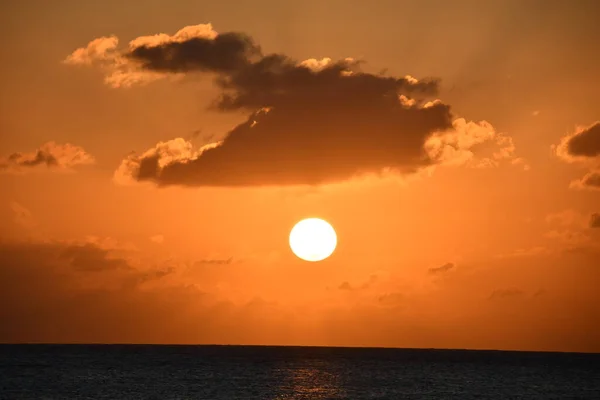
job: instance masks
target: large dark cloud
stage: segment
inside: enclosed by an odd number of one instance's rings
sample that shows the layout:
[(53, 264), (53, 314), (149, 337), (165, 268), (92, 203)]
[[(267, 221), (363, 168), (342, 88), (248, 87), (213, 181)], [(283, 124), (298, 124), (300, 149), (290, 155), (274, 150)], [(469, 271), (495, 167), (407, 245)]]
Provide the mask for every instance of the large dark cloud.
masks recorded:
[(263, 57), (258, 62), (252, 63), (230, 75), (222, 76), (217, 79), (219, 85), (230, 92), (223, 95), (217, 106), (225, 110), (242, 108), (257, 109), (263, 107), (308, 108), (317, 109), (321, 106), (326, 107), (325, 111), (335, 112), (338, 108), (347, 107), (346, 111), (359, 111), (368, 104), (373, 108), (385, 105), (399, 105), (398, 94), (402, 93), (407, 94), (432, 95), (437, 92), (438, 82), (431, 79), (420, 81), (404, 77), (388, 77), (362, 72), (358, 69), (361, 64), (350, 59), (336, 62), (326, 61), (321, 64), (315, 60), (300, 63), (284, 55), (274, 54)]
[(385, 77), (357, 71), (355, 62), (347, 60), (321, 65), (302, 64), (282, 54), (262, 55), (252, 39), (242, 34), (228, 33), (211, 38), (194, 38), (181, 42), (169, 42), (156, 46), (145, 46), (133, 49), (129, 55), (141, 63), (143, 68), (158, 72), (210, 71), (218, 74), (216, 82), (224, 91), (214, 105), (222, 110), (249, 109), (252, 113), (248, 120), (231, 131), (219, 147), (208, 149), (198, 157), (170, 163), (160, 171), (158, 167), (159, 157), (153, 156), (141, 159), (137, 180), (153, 180), (162, 185), (176, 184), (189, 185), (235, 185), (312, 184), (334, 180), (341, 180), (366, 172), (376, 172), (388, 167), (410, 172), (431, 162), (422, 148), (426, 138), (435, 131), (452, 127), (449, 107), (439, 103), (428, 108), (409, 108), (402, 105), (398, 96), (402, 93), (434, 94), (437, 88), (435, 80), (420, 82), (406, 78)]
[(315, 109), (324, 104), (330, 111), (344, 104), (360, 106), (374, 102), (381, 103), (384, 96), (395, 97), (390, 104), (397, 104), (397, 93), (402, 92), (415, 92), (432, 95), (437, 92), (437, 80), (418, 81), (408, 78), (398, 78), (357, 72), (359, 63), (350, 59), (335, 62), (310, 60), (301, 63), (283, 54), (264, 54), (251, 37), (243, 33), (229, 32), (210, 37), (191, 37), (186, 40), (163, 41), (159, 44), (149, 43), (129, 50), (124, 57), (137, 61), (142, 69), (161, 73), (200, 72), (212, 72), (217, 74), (216, 83), (227, 91), (217, 104), (222, 109), (248, 108), (254, 110), (266, 107), (286, 107)]
[[(221, 111), (244, 110), (250, 114), (248, 119), (229, 132), (219, 145), (200, 152), (194, 151), (185, 143), (174, 141), (166, 142), (140, 156), (131, 156), (120, 168), (119, 174), (140, 181), (152, 181), (159, 185), (216, 186), (313, 184), (345, 180), (357, 175), (393, 170), (402, 173), (410, 173), (438, 163), (454, 151), (446, 151), (450, 145), (458, 156), (470, 157), (472, 153), (461, 153), (464, 142), (471, 145), (494, 139), (496, 134), (488, 125), (477, 126), (484, 134), (477, 136), (476, 129), (466, 130), (470, 136), (467, 140), (447, 139), (447, 143), (436, 142), (432, 149), (426, 145), (433, 134), (455, 130), (449, 106), (431, 98), (438, 90), (437, 79), (418, 80), (410, 76), (387, 76), (365, 72), (361, 63), (351, 59), (333, 61), (329, 59), (300, 61), (281, 53), (266, 54), (249, 35), (235, 32), (218, 33), (208, 24), (186, 27), (171, 36), (165, 34), (140, 37), (131, 41), (129, 47), (120, 52), (116, 50), (118, 41), (115, 37), (95, 39), (85, 48), (77, 49), (67, 60), (70, 64), (88, 65), (98, 62), (113, 69), (107, 79), (116, 87), (181, 73), (206, 73), (211, 75), (220, 91), (210, 108)], [(511, 141), (503, 138), (504, 146)]]
[(433, 130), (450, 125), (448, 110), (445, 106), (440, 105), (418, 111), (385, 109), (357, 110), (347, 113), (324, 113), (306, 108), (289, 109), (276, 107), (268, 112), (256, 112), (244, 123), (232, 130), (220, 146), (204, 151), (200, 156), (169, 163), (160, 170), (158, 155), (141, 158), (137, 177), (139, 181), (150, 180), (162, 185), (177, 184), (192, 186), (196, 185), (227, 186), (246, 185), (313, 184), (350, 178), (361, 173), (376, 172), (388, 167), (395, 168), (404, 172), (411, 172), (432, 162), (421, 146)]

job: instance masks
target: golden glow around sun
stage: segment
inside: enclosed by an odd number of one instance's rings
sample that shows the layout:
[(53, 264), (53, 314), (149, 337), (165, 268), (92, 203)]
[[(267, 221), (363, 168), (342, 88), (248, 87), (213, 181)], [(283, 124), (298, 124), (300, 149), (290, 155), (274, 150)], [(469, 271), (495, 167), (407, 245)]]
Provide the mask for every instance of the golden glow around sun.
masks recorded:
[(292, 252), (298, 257), (304, 260), (312, 262), (324, 260), (330, 256), (336, 248), (337, 242), (337, 236), (335, 231), (329, 223), (319, 218), (308, 218), (297, 223), (290, 232), (289, 241)]

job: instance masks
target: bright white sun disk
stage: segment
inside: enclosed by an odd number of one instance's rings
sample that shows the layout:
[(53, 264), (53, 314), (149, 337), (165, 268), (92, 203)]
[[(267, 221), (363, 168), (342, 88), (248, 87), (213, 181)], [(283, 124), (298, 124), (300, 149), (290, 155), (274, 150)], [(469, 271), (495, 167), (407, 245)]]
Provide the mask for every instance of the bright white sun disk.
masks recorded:
[(333, 252), (337, 245), (337, 236), (335, 231), (329, 223), (319, 218), (308, 218), (297, 223), (290, 232), (289, 242), (293, 253), (300, 258), (304, 260), (314, 262), (323, 260), (329, 257)]

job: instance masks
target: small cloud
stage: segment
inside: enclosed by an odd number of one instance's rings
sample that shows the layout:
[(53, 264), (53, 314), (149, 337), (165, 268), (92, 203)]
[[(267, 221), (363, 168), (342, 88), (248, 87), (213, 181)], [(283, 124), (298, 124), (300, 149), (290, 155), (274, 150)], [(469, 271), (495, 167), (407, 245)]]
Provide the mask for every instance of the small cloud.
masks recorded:
[(348, 281), (344, 281), (338, 288), (338, 289), (343, 290), (365, 290), (369, 288), (374, 284), (376, 283), (378, 279), (377, 275), (374, 274), (369, 277), (369, 279), (360, 285), (356, 286), (351, 285)]
[(233, 257), (231, 257), (227, 259), (205, 259), (197, 261), (197, 263), (202, 264), (213, 264), (220, 265), (231, 264), (233, 261)]
[(164, 268), (146, 271), (140, 273), (136, 283), (142, 283), (159, 280), (167, 276), (172, 275), (175, 271), (175, 267), (164, 267)]
[(592, 228), (600, 228), (600, 213), (594, 213), (590, 215), (589, 227)]
[(600, 156), (600, 121), (596, 121), (595, 123), (586, 127), (580, 127), (574, 131), (574, 132), (563, 137), (556, 148), (556, 154), (562, 159), (568, 162), (586, 161)]
[(380, 304), (384, 306), (389, 306), (393, 307), (398, 305), (405, 301), (406, 296), (402, 293), (398, 292), (390, 292), (392, 293), (387, 293), (380, 296), (377, 299), (379, 303)]
[(575, 254), (587, 257), (591, 257), (600, 260), (598, 257), (600, 257), (600, 246), (596, 243), (592, 243), (585, 245), (572, 245), (564, 249), (564, 253), (571, 254)]
[(547, 215), (545, 219), (548, 224), (563, 226), (572, 226), (574, 225), (583, 227), (587, 224), (587, 220), (585, 216), (578, 212), (572, 209), (567, 209), (560, 212), (552, 213)]
[(378, 277), (376, 274), (372, 274), (369, 278), (361, 287), (362, 289), (366, 289), (370, 287), (377, 282), (379, 278)]
[(511, 164), (517, 166), (522, 166), (522, 167), (524, 171), (528, 171), (531, 170), (531, 167), (524, 158), (520, 157), (515, 157), (517, 158), (512, 159)]
[(0, 171), (11, 172), (24, 172), (32, 169), (36, 167), (44, 167), (48, 169), (59, 170), (68, 170), (76, 166), (92, 164), (95, 162), (94, 158), (81, 147), (69, 143), (63, 144), (57, 144), (54, 142), (47, 142), (38, 149), (29, 153), (25, 153), (15, 152), (4, 158), (0, 158)]
[(64, 60), (64, 64), (75, 65), (91, 65), (97, 62), (104, 62), (113, 59), (116, 55), (116, 51), (119, 41), (116, 36), (110, 36), (106, 37), (101, 37), (93, 40), (85, 47), (77, 49)]
[(578, 230), (566, 229), (564, 230), (552, 230), (543, 234), (546, 238), (559, 240), (564, 243), (573, 244), (580, 244), (589, 242), (591, 240), (587, 233), (582, 230)]
[(573, 189), (584, 190), (600, 190), (600, 121), (596, 121), (592, 125), (577, 128), (574, 132), (563, 137), (558, 145), (553, 146), (553, 149), (559, 158), (569, 163), (578, 163), (590, 167), (589, 172), (582, 177), (574, 180), (570, 183), (569, 187)]
[(95, 244), (89, 243), (84, 244), (76, 244), (70, 245), (63, 250), (60, 256), (61, 258), (69, 260), (70, 265), (76, 270), (80, 271), (95, 272), (118, 269), (129, 269), (131, 268), (127, 261), (121, 258), (115, 258), (110, 256), (110, 251), (96, 246)]
[[(436, 133), (429, 138), (424, 145), (426, 151), (432, 159), (443, 165), (464, 165), (475, 168), (490, 168), (499, 166), (503, 160), (510, 160), (512, 164), (520, 164), (527, 165), (524, 159), (515, 157), (514, 153), (516, 148), (512, 137), (496, 131), (492, 125), (486, 121), (468, 121), (464, 118), (457, 118), (452, 123), (454, 129)], [(476, 152), (484, 154), (485, 150), (489, 153), (485, 156), (476, 156)]]
[(164, 237), (162, 234), (158, 234), (150, 237), (150, 241), (157, 244), (162, 244), (164, 241)]
[(532, 112), (532, 116), (537, 117), (540, 113), (540, 111), (538, 110), (536, 110)]
[(600, 191), (600, 169), (598, 170), (593, 170), (589, 172), (582, 177), (578, 179), (574, 180), (570, 183), (569, 187), (573, 189), (583, 190)]
[[(169, 74), (176, 74), (191, 69), (197, 68), (209, 71), (227, 67), (236, 61), (240, 61), (248, 49), (243, 37), (237, 38), (234, 34), (217, 36), (211, 24), (200, 24), (185, 27), (172, 35), (163, 33), (138, 37), (130, 41), (125, 49), (119, 49), (119, 39), (115, 36), (107, 36), (98, 38), (91, 41), (84, 47), (76, 49), (64, 59), (65, 64), (75, 66), (96, 66), (105, 71), (104, 83), (113, 88), (128, 88), (135, 85), (142, 85), (169, 77)], [(166, 63), (160, 60), (168, 55), (170, 61)]]
[(508, 288), (506, 289), (498, 289), (493, 291), (489, 297), (489, 299), (496, 299), (511, 298), (523, 296), (524, 292), (521, 290), (517, 288)]
[(508, 253), (500, 254), (496, 255), (496, 258), (503, 258), (524, 257), (528, 257), (540, 255), (549, 253), (548, 249), (542, 246), (533, 247), (524, 249), (518, 249)]
[(93, 245), (106, 250), (128, 252), (135, 252), (139, 250), (133, 243), (129, 242), (121, 242), (114, 238), (110, 237), (100, 237), (92, 235), (89, 235), (85, 237), (84, 243)]
[(10, 207), (13, 213), (14, 221), (17, 225), (21, 227), (29, 230), (34, 228), (37, 224), (33, 215), (30, 210), (25, 207), (14, 201), (10, 203)]
[(449, 262), (438, 267), (429, 268), (428, 271), (431, 274), (438, 274), (447, 272), (455, 268), (454, 264)]

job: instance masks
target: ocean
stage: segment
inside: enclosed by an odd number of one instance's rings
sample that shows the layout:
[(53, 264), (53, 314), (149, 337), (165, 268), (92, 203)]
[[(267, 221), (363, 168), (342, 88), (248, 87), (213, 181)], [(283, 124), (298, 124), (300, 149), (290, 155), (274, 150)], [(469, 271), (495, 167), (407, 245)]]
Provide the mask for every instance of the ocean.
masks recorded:
[(408, 349), (378, 349), (356, 348), (243, 346), (84, 345), (0, 345), (0, 399), (209, 399), (213, 400), (256, 399), (532, 399), (600, 399), (600, 354)]

